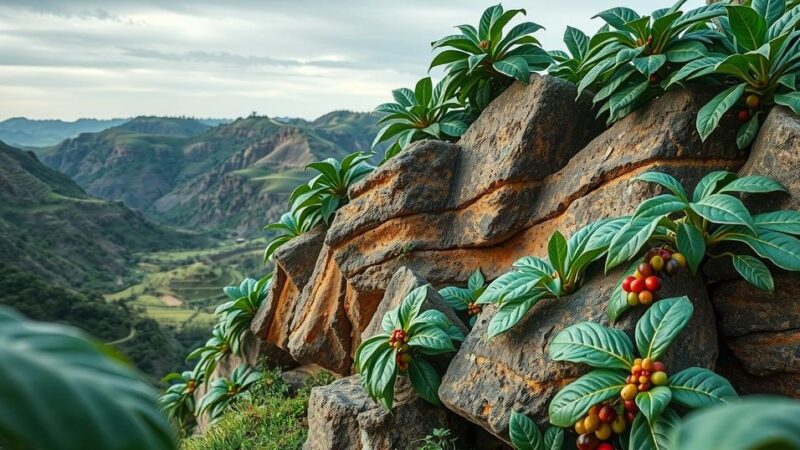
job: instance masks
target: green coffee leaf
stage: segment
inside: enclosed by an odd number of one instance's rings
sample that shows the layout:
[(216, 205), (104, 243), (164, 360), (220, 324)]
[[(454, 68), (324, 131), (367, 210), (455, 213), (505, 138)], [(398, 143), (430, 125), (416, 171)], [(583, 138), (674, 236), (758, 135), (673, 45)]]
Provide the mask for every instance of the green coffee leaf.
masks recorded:
[(659, 386), (643, 392), (638, 393), (635, 399), (636, 404), (641, 412), (652, 425), (659, 417), (667, 407), (672, 399), (672, 393), (669, 387)]
[(674, 430), (679, 424), (679, 418), (673, 410), (667, 408), (653, 423), (649, 422), (644, 414), (638, 414), (631, 426), (629, 448), (637, 450), (667, 450), (671, 444), (671, 436)]
[(749, 246), (760, 256), (768, 259), (781, 268), (792, 271), (800, 271), (800, 240), (789, 235), (778, 232), (761, 229), (757, 237), (741, 233), (729, 233), (725, 234), (727, 240), (731, 240), (745, 243)]
[(750, 145), (757, 135), (760, 125), (760, 112), (753, 115), (746, 123), (742, 124), (737, 132), (736, 140), (737, 148), (744, 149)]
[(564, 429), (556, 427), (549, 427), (546, 431), (544, 435), (544, 445), (543, 450), (562, 450), (564, 442)]
[(727, 171), (713, 171), (702, 178), (693, 192), (693, 201), (697, 202), (717, 192), (718, 190), (737, 178), (735, 173)]
[(619, 231), (609, 247), (608, 255), (605, 268), (606, 272), (612, 268), (634, 257), (650, 238), (658, 225), (662, 217), (643, 217), (633, 219)]
[(540, 299), (544, 297), (545, 292), (540, 291), (528, 297), (516, 299), (503, 304), (492, 318), (487, 329), (487, 337), (492, 338), (509, 330), (525, 317), (528, 312)]
[(673, 195), (666, 194), (664, 195), (660, 195), (646, 200), (639, 205), (633, 215), (634, 218), (645, 217), (661, 217), (682, 210), (689, 205), (677, 197)]
[(732, 260), (734, 267), (741, 276), (750, 284), (762, 290), (772, 293), (774, 292), (774, 281), (769, 270), (765, 264), (755, 257), (748, 255), (733, 255)]
[(748, 210), (740, 200), (727, 194), (712, 194), (691, 205), (691, 207), (697, 214), (713, 223), (724, 224), (743, 225), (756, 232), (753, 220)]
[(744, 92), (747, 85), (745, 82), (727, 89), (715, 97), (705, 105), (698, 111), (696, 122), (696, 126), (702, 140), (705, 141), (708, 137), (717, 127), (722, 117), (736, 102)]
[(730, 402), (738, 397), (730, 382), (724, 378), (707, 369), (692, 367), (684, 370), (670, 376), (669, 386), (672, 391), (672, 400), (681, 405), (692, 409), (706, 407), (714, 404)]
[(408, 341), (408, 345), (413, 348), (424, 354), (431, 355), (435, 355), (443, 353), (454, 352), (455, 348), (449, 336), (446, 331), (435, 325), (425, 324), (419, 327), (415, 327), (414, 331)]
[(625, 385), (625, 375), (619, 371), (601, 369), (590, 372), (579, 378), (558, 392), (549, 405), (549, 416), (551, 424), (561, 427), (570, 427), (587, 412), (590, 407), (609, 399), (619, 396), (620, 391)]
[(775, 191), (788, 192), (785, 187), (778, 182), (772, 179), (766, 177), (754, 175), (755, 176), (747, 176), (739, 178), (731, 182), (718, 191), (719, 193), (734, 192), (760, 193), (777, 192)]
[(604, 327), (594, 322), (582, 322), (562, 330), (549, 344), (549, 352), (550, 358), (556, 361), (566, 361), (578, 363), (585, 363), (596, 368), (629, 370), (633, 362), (633, 346), (626, 334), (620, 330)]
[(638, 322), (635, 333), (636, 344), (640, 355), (657, 361), (665, 354), (672, 342), (688, 323), (693, 313), (693, 306), (687, 297), (683, 297), (659, 300), (651, 306)]
[(638, 266), (643, 260), (642, 258), (638, 258), (631, 263), (623, 273), (611, 294), (611, 298), (607, 310), (607, 314), (611, 323), (614, 323), (630, 306), (627, 302), (627, 293), (622, 290), (622, 284), (625, 278), (635, 271)]
[(659, 184), (667, 189), (684, 202), (688, 203), (688, 197), (683, 187), (677, 179), (668, 174), (657, 172), (646, 172), (636, 177), (635, 180), (637, 180)]
[(757, 229), (774, 231), (794, 235), (800, 235), (800, 211), (787, 210), (776, 211), (754, 215), (753, 219)]
[(548, 245), (548, 254), (550, 262), (556, 270), (562, 275), (566, 273), (565, 269), (568, 247), (566, 238), (559, 231), (555, 231), (551, 236)]
[(524, 415), (512, 410), (509, 422), (509, 434), (512, 444), (516, 450), (543, 450), (545, 444), (544, 439), (540, 430), (532, 420)]
[(705, 239), (702, 232), (693, 225), (685, 222), (678, 225), (678, 229), (676, 238), (676, 242), (678, 249), (685, 257), (692, 274), (696, 275), (699, 266), (705, 256), (706, 248)]
[(767, 30), (767, 23), (764, 17), (750, 7), (744, 6), (727, 6), (730, 29), (736, 39), (736, 43), (742, 53), (758, 49), (765, 41)]
[(423, 399), (432, 404), (437, 406), (441, 405), (438, 395), (438, 390), (441, 383), (441, 378), (432, 365), (422, 358), (414, 358), (409, 362), (408, 371), (409, 379), (414, 389)]

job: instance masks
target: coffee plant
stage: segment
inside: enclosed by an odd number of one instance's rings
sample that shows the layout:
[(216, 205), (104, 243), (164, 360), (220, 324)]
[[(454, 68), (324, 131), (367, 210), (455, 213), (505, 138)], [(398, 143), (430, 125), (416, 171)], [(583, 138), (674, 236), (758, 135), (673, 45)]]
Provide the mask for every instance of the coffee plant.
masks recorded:
[(164, 382), (173, 382), (158, 398), (158, 403), (161, 408), (175, 423), (184, 435), (189, 435), (196, 422), (195, 413), (195, 399), (194, 394), (197, 387), (202, 381), (202, 374), (199, 374), (199, 378), (195, 378), (195, 373), (191, 371), (185, 371), (182, 373), (170, 373), (161, 380)]
[(445, 287), (438, 292), (452, 308), (457, 311), (466, 311), (469, 317), (469, 325), (473, 326), (478, 316), (482, 310), (481, 306), (477, 304), (477, 300), (486, 288), (485, 280), (479, 268), (469, 278), (466, 288), (454, 287)]
[(225, 323), (224, 329), (225, 341), (229, 342), (235, 353), (239, 352), (244, 334), (249, 328), (252, 321), (258, 310), (268, 295), (269, 284), (272, 276), (270, 274), (259, 280), (247, 278), (241, 282), (239, 286), (227, 286), (223, 290), (230, 300), (217, 307), (215, 313), (220, 321)]
[(436, 370), (425, 358), (456, 351), (454, 343), (464, 340), (464, 334), (442, 312), (432, 309), (421, 311), (422, 305), (426, 298), (429, 287), (426, 285), (415, 289), (409, 293), (398, 307), (387, 312), (382, 319), (383, 333), (367, 338), (357, 349), (354, 363), (355, 369), (360, 375), (361, 382), (369, 396), (388, 410), (392, 410), (395, 382), (398, 375), (407, 376), (416, 392), (424, 399), (435, 406), (440, 404), (437, 393), (441, 380)]
[[(589, 50), (590, 39), (585, 33), (578, 29), (568, 26), (565, 32), (563, 39), (568, 51), (566, 52), (559, 50), (549, 51), (554, 63), (547, 69), (550, 75), (578, 84), (586, 75), (598, 58), (602, 58), (607, 51), (590, 53)], [(593, 90), (595, 84), (591, 84), (587, 87)], [(608, 46), (609, 51), (613, 51), (613, 47)]]
[(564, 439), (564, 432), (563, 428), (549, 427), (543, 435), (535, 423), (528, 417), (512, 410), (509, 421), (509, 433), (512, 444), (516, 450), (562, 450)]
[(229, 335), (226, 332), (226, 322), (218, 322), (212, 330), (212, 335), (203, 346), (192, 351), (187, 357), (187, 361), (198, 359), (194, 369), (194, 378), (198, 379), (202, 378), (207, 384), (212, 373), (222, 359), (226, 356), (233, 353), (233, 349), (239, 347), (234, 347), (233, 343), (228, 340)]
[(624, 431), (617, 418), (623, 414), (630, 429), (628, 448), (640, 450), (667, 448), (669, 431), (677, 424), (678, 416), (669, 406), (674, 403), (684, 408), (693, 409), (731, 401), (738, 396), (727, 380), (707, 369), (693, 367), (671, 374), (661, 360), (676, 337), (689, 322), (693, 314), (693, 304), (685, 297), (658, 301), (644, 314), (637, 324), (635, 332), (636, 347), (640, 356), (635, 358), (633, 345), (625, 333), (617, 329), (607, 328), (593, 322), (583, 322), (563, 330), (550, 342), (549, 353), (552, 360), (586, 364), (596, 369), (568, 385), (556, 394), (549, 406), (550, 423), (562, 427), (574, 426), (579, 435), (578, 448), (597, 448), (598, 442), (612, 439), (615, 423), (618, 430)]
[(606, 252), (612, 240), (627, 220), (623, 219), (606, 219), (591, 224), (574, 233), (568, 241), (558, 230), (551, 236), (548, 246), (549, 261), (534, 257), (524, 257), (513, 264), (515, 270), (500, 276), (490, 284), (477, 300), (476, 304), (498, 303), (499, 307), (497, 312), (490, 321), (487, 332), (490, 338), (507, 331), (519, 322), (536, 303), (544, 298), (558, 297), (573, 293), (582, 282), (585, 271), (591, 263), (602, 257)]
[(453, 437), (449, 429), (439, 428), (434, 428), (431, 433), (423, 439), (419, 441), (419, 445), (416, 450), (456, 450), (457, 437)]
[(142, 376), (120, 359), (115, 351), (97, 342), (76, 328), (28, 320), (12, 309), (0, 307), (0, 418), (0, 447), (7, 449), (58, 449), (75, 450), (109, 448), (168, 450), (178, 448), (169, 419), (156, 407), (156, 393)]
[(526, 14), (525, 9), (513, 9), (505, 12), (501, 4), (487, 8), (483, 13), (477, 28), (471, 25), (458, 25), (459, 34), (446, 36), (431, 44), (433, 49), (442, 51), (434, 57), (429, 68), (445, 65), (447, 77), (456, 89), (459, 100), (463, 103), (467, 102), (479, 111), (504, 90), (516, 79), (528, 84), (531, 73), (546, 69), (553, 61), (552, 57), (540, 47), (540, 43), (532, 34), (544, 27), (532, 22), (524, 22), (512, 27), (507, 34), (502, 33), (505, 27), (517, 14)]
[(321, 216), (313, 217), (304, 217), (293, 211), (291, 211), (283, 214), (277, 222), (268, 225), (263, 229), (269, 232), (277, 232), (279, 234), (271, 239), (266, 248), (264, 254), (264, 262), (269, 261), (274, 253), (279, 247), (292, 239), (309, 231), (315, 226), (319, 224), (319, 220), (314, 220), (322, 217)]
[(454, 96), (456, 85), (450, 78), (443, 79), (434, 86), (429, 76), (420, 80), (413, 91), (406, 88), (397, 89), (392, 92), (395, 102), (382, 104), (376, 108), (376, 112), (386, 114), (379, 121), (383, 126), (374, 139), (373, 146), (390, 139), (396, 140), (386, 151), (384, 160), (388, 160), (405, 148), (412, 142), (428, 138), (453, 141), (457, 139), (466, 131), (468, 124), (464, 121), (465, 117), (462, 105)]
[[(643, 201), (610, 243), (606, 263), (606, 270), (633, 259), (648, 242), (670, 249), (676, 249), (681, 255), (677, 261), (679, 265), (685, 264), (692, 274), (696, 274), (704, 259), (730, 257), (734, 267), (745, 280), (756, 287), (770, 292), (774, 291), (774, 283), (768, 267), (756, 257), (729, 248), (731, 243), (746, 244), (759, 256), (786, 270), (800, 272), (800, 241), (795, 236), (800, 234), (800, 212), (787, 210), (752, 214), (735, 194), (740, 193), (754, 194), (787, 191), (779, 182), (762, 176), (750, 176), (738, 177), (734, 172), (716, 171), (707, 175), (699, 182), (690, 199), (684, 187), (671, 175), (651, 171), (638, 176), (637, 180), (659, 184), (671, 192)], [(632, 305), (628, 303), (628, 293), (620, 288), (612, 297), (608, 310), (610, 319), (614, 320)], [(724, 243), (726, 251), (713, 252)], [(651, 265), (654, 254), (648, 253)]]
[[(348, 203), (348, 191), (350, 186), (374, 170), (374, 166), (368, 162), (374, 155), (370, 153), (355, 152), (347, 156), (340, 161), (333, 158), (328, 158), (323, 161), (309, 164), (306, 168), (315, 170), (320, 173), (309, 182), (309, 186), (322, 197), (322, 210), (327, 211), (335, 211), (340, 207)], [(324, 216), (322, 221), (329, 223), (328, 217)]]
[(253, 370), (249, 365), (243, 365), (236, 368), (231, 374), (230, 379), (226, 378), (217, 378), (212, 381), (208, 391), (201, 399), (198, 405), (198, 415), (208, 411), (210, 415), (212, 423), (221, 417), (227, 408), (236, 401), (249, 398), (250, 393), (247, 391), (256, 383), (262, 380), (262, 376), (261, 372)]
[(724, 6), (719, 3), (703, 6), (684, 13), (680, 9), (686, 0), (680, 0), (671, 7), (656, 10), (649, 16), (641, 16), (630, 8), (619, 7), (604, 11), (595, 16), (605, 21), (607, 26), (590, 39), (587, 51), (590, 69), (582, 76), (578, 85), (579, 93), (595, 84), (600, 88), (594, 97), (594, 103), (604, 102), (598, 114), (609, 113), (608, 123), (616, 122), (646, 102), (663, 92), (662, 81), (670, 74), (683, 64), (708, 55), (706, 44), (712, 31), (708, 24), (710, 20), (725, 13)]
[(719, 405), (691, 413), (687, 417), (674, 432), (671, 441), (671, 450), (698, 449), (753, 450), (763, 449), (788, 450), (800, 448), (800, 402), (788, 398), (759, 396), (744, 398), (734, 404)]
[(671, 82), (681, 81), (700, 72), (707, 78), (711, 77), (718, 78), (727, 88), (706, 104), (698, 113), (696, 125), (702, 139), (706, 139), (717, 127), (725, 113), (735, 107), (741, 125), (737, 135), (738, 148), (746, 148), (755, 137), (759, 129), (760, 116), (775, 104), (787, 106), (800, 115), (800, 94), (796, 86), (796, 78), (800, 72), (800, 31), (795, 31), (800, 17), (800, 5), (787, 10), (784, 1), (757, 0), (750, 6), (726, 5), (726, 20), (719, 20), (717, 55), (704, 59), (674, 78)]

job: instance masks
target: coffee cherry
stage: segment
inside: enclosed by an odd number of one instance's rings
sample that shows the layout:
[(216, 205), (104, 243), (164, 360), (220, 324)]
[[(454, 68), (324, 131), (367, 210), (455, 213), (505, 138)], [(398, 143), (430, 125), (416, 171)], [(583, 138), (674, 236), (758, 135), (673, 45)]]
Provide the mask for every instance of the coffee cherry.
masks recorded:
[(672, 255), (672, 259), (676, 261), (679, 265), (680, 268), (685, 268), (687, 264), (686, 260), (684, 255), (680, 253), (675, 253)]
[(585, 433), (587, 432), (584, 426), (584, 420), (582, 419), (580, 420), (579, 420), (575, 423), (574, 428), (575, 432), (580, 435)]
[(641, 374), (642, 370), (641, 362), (637, 363), (636, 363), (632, 366), (631, 371), (632, 374), (637, 377)]
[(659, 75), (657, 74), (652, 74), (649, 79), (650, 83), (653, 84), (657, 84), (659, 83), (661, 79)]
[(643, 274), (641, 274), (637, 269), (632, 276), (636, 279), (643, 279), (645, 278)]
[(665, 263), (665, 272), (669, 275), (671, 276), (677, 274), (680, 269), (680, 267), (679, 262), (674, 259), (671, 259)]
[(626, 427), (626, 422), (625, 418), (623, 414), (619, 414), (614, 420), (611, 425), (612, 427), (612, 431), (617, 434), (621, 434), (625, 431)]
[(594, 415), (588, 415), (584, 420), (584, 428), (587, 433), (591, 433), (597, 430), (600, 425), (600, 421), (598, 416)]
[(612, 429), (610, 423), (603, 423), (595, 433), (596, 437), (601, 440), (606, 440), (610, 438), (612, 433)]
[(599, 410), (600, 412), (601, 407), (597, 405), (593, 405), (595, 406), (590, 407), (587, 414), (590, 415), (595, 416), (599, 415)]
[(600, 410), (599, 414), (599, 418), (601, 422), (610, 423), (615, 419), (616, 415), (616, 411), (609, 405), (604, 405)]
[(643, 359), (641, 358), (635, 358), (634, 361), (634, 366), (638, 365), (640, 368), (643, 361)]
[(639, 265), (637, 269), (639, 273), (643, 275), (645, 278), (651, 276), (653, 273), (653, 267), (648, 263), (643, 263)]
[(598, 445), (597, 450), (614, 450), (614, 447), (610, 444), (606, 442), (599, 444), (599, 447)]
[(748, 121), (750, 117), (749, 111), (747, 110), (740, 110), (737, 115), (738, 120), (743, 123)]
[(648, 371), (652, 371), (654, 367), (654, 361), (650, 358), (644, 358), (642, 361), (642, 369)]
[(657, 256), (653, 256), (650, 260), (650, 265), (653, 267), (654, 271), (659, 272), (663, 269), (664, 263), (664, 259), (659, 255), (655, 255)]
[(645, 279), (645, 285), (647, 290), (652, 292), (656, 292), (660, 290), (662, 286), (662, 282), (660, 278), (656, 276), (650, 276)]
[(626, 292), (631, 292), (630, 284), (631, 286), (631, 284), (636, 278), (632, 276), (628, 276), (623, 280), (622, 285), (622, 289)]
[(638, 294), (634, 292), (631, 292), (627, 294), (627, 303), (631, 306), (635, 306), (639, 304), (639, 294)]
[(643, 375), (638, 378), (638, 383), (641, 384), (645, 384), (649, 382), (650, 380), (648, 376)]
[(580, 450), (596, 450), (599, 444), (599, 439), (592, 433), (586, 433), (579, 436), (576, 442), (577, 448)]
[(639, 300), (640, 303), (644, 305), (650, 305), (653, 301), (653, 293), (647, 290), (644, 290), (638, 294)]
[(672, 260), (672, 254), (671, 252), (667, 250), (662, 248), (663, 249), (659, 249), (659, 254), (665, 262), (670, 260), (671, 258)]
[(635, 384), (628, 384), (622, 388), (620, 394), (623, 400), (632, 400), (635, 398), (639, 391)]
[(751, 109), (755, 109), (759, 107), (760, 103), (760, 99), (758, 95), (752, 94), (746, 98), (746, 102), (747, 106)]
[(626, 411), (625, 416), (626, 420), (628, 423), (632, 423), (633, 422), (635, 418), (637, 413), (635, 412)]
[(636, 412), (638, 411), (638, 407), (635, 402), (635, 400), (624, 400), (623, 404), (626, 411), (632, 412)]
[(636, 279), (630, 285), (632, 292), (637, 293), (637, 294), (645, 290), (645, 283), (643, 279)]
[(662, 371), (657, 371), (650, 377), (651, 381), (654, 385), (659, 386), (666, 385), (668, 381), (668, 377), (666, 373)]
[(657, 361), (653, 363), (653, 371), (655, 372), (659, 371), (666, 372), (666, 367), (664, 363), (659, 361)]
[(646, 383), (640, 383), (638, 386), (638, 391), (641, 392), (645, 392), (650, 390), (651, 386), (652, 385), (648, 382)]

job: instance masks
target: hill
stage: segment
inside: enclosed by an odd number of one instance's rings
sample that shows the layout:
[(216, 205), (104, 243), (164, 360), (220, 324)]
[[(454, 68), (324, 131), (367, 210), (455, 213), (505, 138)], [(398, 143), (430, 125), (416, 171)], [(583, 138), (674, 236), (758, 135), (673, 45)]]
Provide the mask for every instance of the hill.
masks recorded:
[(14, 265), (56, 284), (81, 289), (108, 289), (132, 280), (129, 268), (135, 260), (134, 253), (172, 248), (192, 247), (206, 242), (198, 235), (167, 229), (148, 220), (141, 213), (130, 210), (120, 203), (93, 198), (66, 176), (41, 164), (34, 154), (17, 149), (0, 142), (0, 236), (0, 261)]
[(284, 208), (289, 193), (296, 185), (311, 177), (303, 169), (308, 163), (330, 157), (341, 157), (351, 152), (368, 150), (377, 129), (377, 115), (336, 110), (313, 121), (249, 116), (202, 131), (196, 124), (161, 118), (141, 118), (98, 133), (86, 134), (38, 152), (43, 162), (71, 177), (92, 195), (122, 202), (161, 223), (196, 229), (234, 231), (241, 234), (254, 234), (266, 223), (276, 218)]
[(66, 139), (75, 137), (82, 133), (95, 133), (124, 123), (129, 119), (110, 119), (106, 120), (96, 119), (80, 119), (71, 122), (59, 120), (35, 120), (22, 117), (15, 117), (0, 122), (0, 140), (12, 145), (20, 147), (41, 147), (54, 145)]

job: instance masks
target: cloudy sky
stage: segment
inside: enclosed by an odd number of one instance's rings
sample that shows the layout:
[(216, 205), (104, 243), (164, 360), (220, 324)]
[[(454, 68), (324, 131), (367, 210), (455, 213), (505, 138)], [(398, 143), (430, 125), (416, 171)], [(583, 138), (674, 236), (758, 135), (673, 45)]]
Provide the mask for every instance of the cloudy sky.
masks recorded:
[[(391, 89), (412, 84), (426, 73), (431, 41), (452, 32), (452, 25), (477, 22), (482, 10), (494, 2), (469, 0), (0, 0), (0, 120), (16, 116), (73, 120), (80, 117), (128, 117), (138, 115), (186, 115), (202, 117), (239, 117), (254, 111), (266, 115), (312, 118), (335, 109), (366, 111), (389, 99)], [(644, 13), (656, 8), (651, 0), (506, 0), (503, 6), (528, 9), (528, 18), (548, 28), (537, 34), (546, 49), (562, 48), (561, 38), (567, 23), (591, 32), (601, 25), (589, 18), (599, 11), (622, 4)], [(688, 0), (687, 7), (700, 6), (703, 0)]]

